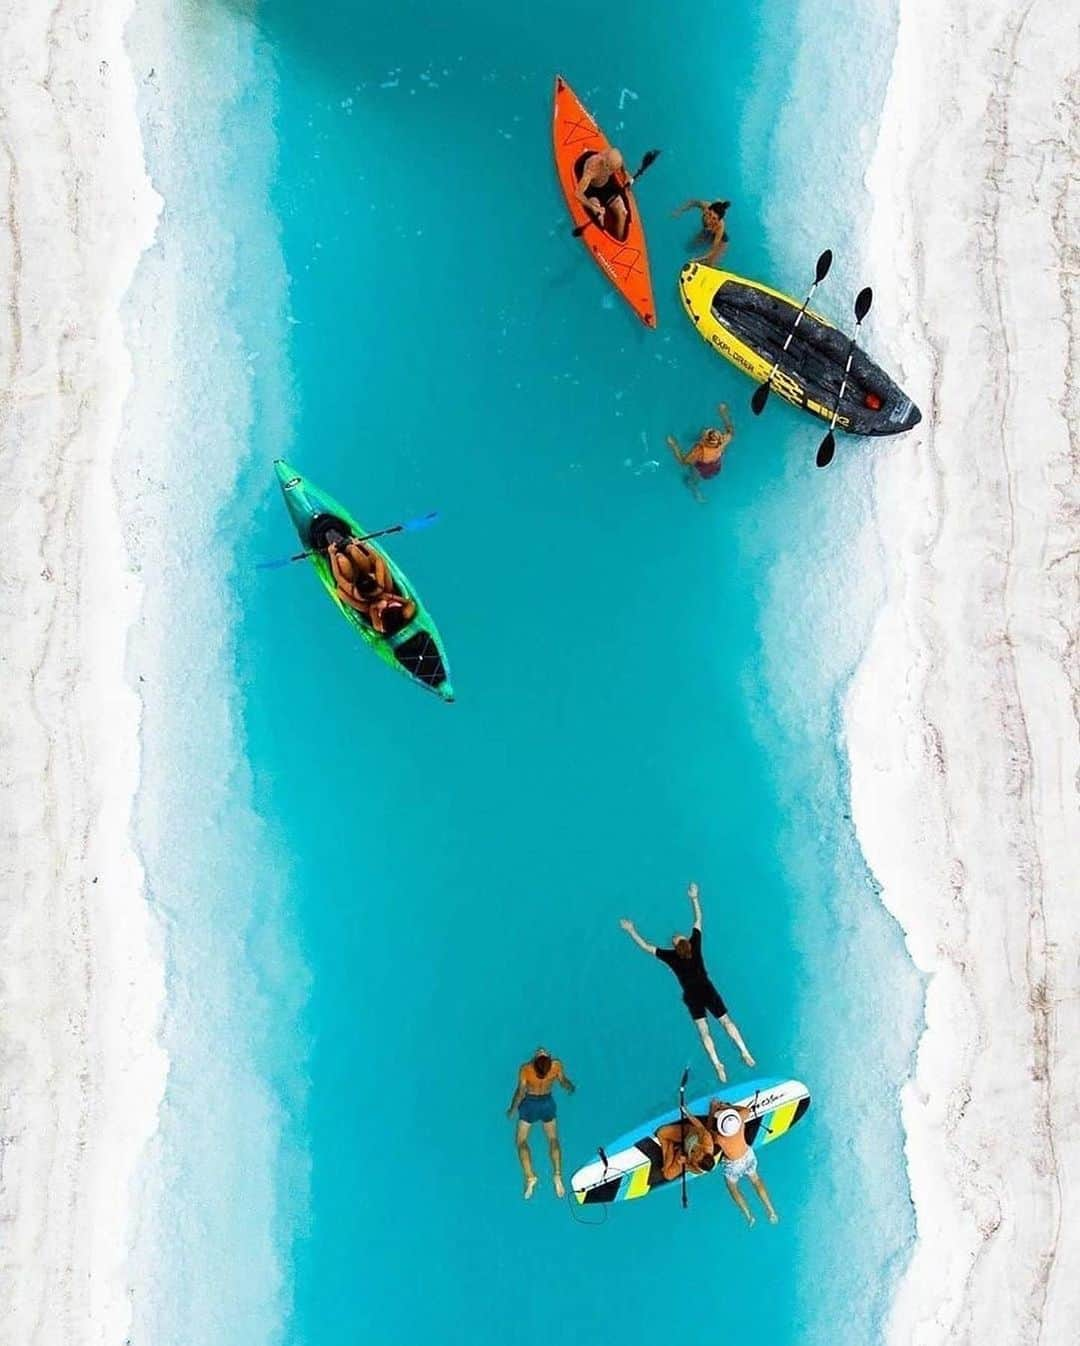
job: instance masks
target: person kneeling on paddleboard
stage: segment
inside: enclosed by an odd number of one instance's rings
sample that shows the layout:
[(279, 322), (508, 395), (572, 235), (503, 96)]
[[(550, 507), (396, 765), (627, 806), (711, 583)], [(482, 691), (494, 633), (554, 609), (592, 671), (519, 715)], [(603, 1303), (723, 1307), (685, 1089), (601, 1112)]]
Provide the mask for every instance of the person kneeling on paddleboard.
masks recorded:
[(719, 404), (718, 409), (723, 421), (723, 430), (712, 427), (704, 429), (692, 448), (684, 454), (675, 437), (669, 434), (667, 442), (677, 462), (689, 469), (684, 480), (699, 502), (703, 502), (704, 498), (698, 489), (696, 478), (709, 479), (719, 474), (723, 465), (723, 457), (735, 433), (727, 404)]
[(668, 1124), (659, 1128), (654, 1135), (661, 1146), (663, 1175), (666, 1180), (672, 1181), (680, 1177), (684, 1170), (688, 1173), (699, 1175), (711, 1171), (715, 1165), (715, 1140), (709, 1129), (697, 1118), (682, 1107), (682, 1121)]
[(533, 1168), (527, 1133), (533, 1123), (540, 1122), (548, 1141), (553, 1173), (553, 1184), (557, 1196), (562, 1198), (565, 1193), (561, 1172), (561, 1152), (556, 1125), (556, 1103), (552, 1093), (555, 1083), (559, 1083), (569, 1094), (575, 1092), (575, 1086), (566, 1074), (562, 1062), (552, 1058), (544, 1047), (538, 1047), (532, 1059), (520, 1066), (517, 1084), (506, 1115), (510, 1118), (517, 1109), (516, 1145), (525, 1180), (524, 1196), (527, 1201), (533, 1194), (538, 1180)]
[(699, 200), (690, 200), (672, 212), (673, 216), (679, 216), (694, 207), (702, 211), (702, 227), (697, 238), (712, 240), (709, 251), (705, 255), (691, 259), (711, 266), (725, 251), (729, 241), (724, 218), (731, 202), (721, 200), (710, 202)]
[(683, 989), (683, 1000), (698, 1030), (704, 1047), (722, 1083), (726, 1081), (726, 1073), (718, 1057), (708, 1026), (707, 1016), (710, 1012), (721, 1024), (740, 1052), (747, 1067), (756, 1065), (738, 1029), (728, 1013), (722, 997), (711, 981), (703, 961), (702, 948), (702, 914), (697, 883), (691, 882), (687, 890), (694, 917), (691, 935), (674, 934), (671, 949), (660, 949), (647, 941), (638, 933), (632, 921), (623, 918), (619, 924), (642, 950), (656, 957), (673, 971)]
[(721, 1151), (721, 1167), (730, 1195), (752, 1227), (756, 1220), (738, 1186), (740, 1179), (747, 1176), (760, 1198), (770, 1222), (776, 1224), (779, 1218), (763, 1181), (759, 1175), (756, 1155), (745, 1134), (745, 1124), (752, 1116), (751, 1110), (740, 1106), (715, 1099), (710, 1102), (709, 1114), (715, 1147)]
[(416, 614), (416, 603), (410, 598), (404, 598), (394, 590), (392, 578), (384, 560), (376, 550), (366, 548), (355, 538), (347, 539), (332, 531), (327, 538), (327, 555), (339, 596), (347, 605), (360, 613), (380, 635), (392, 636), (402, 629)]
[(626, 239), (629, 222), (629, 209), (626, 197), (626, 175), (622, 153), (614, 148), (584, 154), (574, 167), (577, 180), (576, 197), (601, 227), (619, 241)]

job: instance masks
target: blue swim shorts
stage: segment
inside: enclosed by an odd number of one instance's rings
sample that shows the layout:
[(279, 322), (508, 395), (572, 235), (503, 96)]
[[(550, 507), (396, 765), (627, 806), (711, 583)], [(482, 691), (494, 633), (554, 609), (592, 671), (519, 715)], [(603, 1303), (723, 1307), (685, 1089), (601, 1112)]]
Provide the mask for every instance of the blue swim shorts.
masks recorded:
[(553, 1121), (556, 1116), (556, 1106), (555, 1099), (550, 1095), (539, 1096), (533, 1095), (527, 1095), (522, 1100), (518, 1109), (519, 1120), (528, 1123)]

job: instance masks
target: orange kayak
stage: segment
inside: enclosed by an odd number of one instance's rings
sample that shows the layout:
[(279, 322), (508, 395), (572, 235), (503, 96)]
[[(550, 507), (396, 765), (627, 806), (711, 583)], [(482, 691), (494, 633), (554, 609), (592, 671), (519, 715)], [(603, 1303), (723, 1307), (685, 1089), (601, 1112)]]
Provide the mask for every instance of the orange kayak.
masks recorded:
[[(621, 241), (594, 221), (581, 236), (581, 240), (620, 293), (648, 327), (656, 328), (655, 307), (644, 232), (632, 192), (627, 186), (624, 197), (629, 209), (629, 226), (625, 239)], [(584, 159), (591, 153), (610, 148), (610, 143), (568, 85), (560, 75), (555, 81), (553, 134), (556, 169), (575, 227), (593, 219), (574, 194)]]

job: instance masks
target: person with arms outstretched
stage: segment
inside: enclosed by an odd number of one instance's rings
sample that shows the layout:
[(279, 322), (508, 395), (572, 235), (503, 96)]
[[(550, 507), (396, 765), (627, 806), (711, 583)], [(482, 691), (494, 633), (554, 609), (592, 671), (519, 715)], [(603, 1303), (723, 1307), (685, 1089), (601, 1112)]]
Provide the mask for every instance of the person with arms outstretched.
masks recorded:
[(556, 1106), (552, 1091), (557, 1082), (571, 1095), (576, 1088), (565, 1072), (562, 1062), (552, 1058), (544, 1047), (538, 1047), (532, 1058), (520, 1067), (517, 1084), (507, 1114), (508, 1118), (517, 1111), (516, 1145), (525, 1181), (524, 1196), (527, 1201), (532, 1197), (538, 1180), (533, 1167), (527, 1136), (532, 1124), (539, 1121), (547, 1138), (553, 1173), (553, 1184), (557, 1196), (562, 1198), (565, 1194), (561, 1171), (561, 1149), (557, 1133)]
[(745, 1125), (752, 1115), (750, 1109), (715, 1099), (710, 1102), (709, 1115), (714, 1147), (720, 1151), (720, 1166), (725, 1178), (730, 1196), (742, 1212), (750, 1226), (754, 1226), (755, 1218), (738, 1185), (743, 1176), (748, 1178), (762, 1203), (770, 1223), (776, 1224), (779, 1218), (764, 1183), (759, 1174), (756, 1154), (746, 1138)]
[(691, 882), (687, 888), (694, 919), (690, 937), (678, 933), (673, 936), (671, 948), (660, 949), (643, 938), (629, 919), (622, 919), (620, 925), (640, 948), (667, 965), (677, 977), (683, 992), (683, 1001), (700, 1035), (704, 1048), (712, 1063), (721, 1082), (726, 1082), (726, 1072), (718, 1057), (709, 1029), (707, 1017), (710, 1012), (721, 1024), (738, 1049), (746, 1065), (752, 1067), (755, 1063), (736, 1025), (728, 1013), (724, 1000), (713, 984), (704, 965), (702, 950), (702, 913), (697, 883)]

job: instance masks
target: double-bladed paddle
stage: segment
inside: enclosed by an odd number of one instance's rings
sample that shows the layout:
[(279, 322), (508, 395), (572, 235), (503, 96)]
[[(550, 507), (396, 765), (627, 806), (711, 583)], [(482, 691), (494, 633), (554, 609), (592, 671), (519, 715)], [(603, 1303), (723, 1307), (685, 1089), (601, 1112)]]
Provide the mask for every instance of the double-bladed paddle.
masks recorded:
[(817, 288), (826, 277), (831, 266), (833, 257), (831, 250), (827, 249), (820, 254), (817, 262), (814, 282), (797, 314), (784, 342), (780, 355), (774, 363), (767, 378), (754, 392), (751, 402), (752, 412), (759, 416), (766, 406), (773, 379)]
[(684, 1211), (688, 1206), (686, 1165), (687, 1159), (685, 1151), (685, 1092), (689, 1074), (689, 1067), (687, 1065), (682, 1075), (679, 1088), (681, 1166), (682, 1170), (681, 1183), (681, 1202)]
[(840, 403), (845, 392), (857, 342), (860, 327), (871, 307), (873, 296), (871, 287), (865, 287), (856, 297), (854, 308), (856, 327), (850, 340), (842, 382), (835, 402), (828, 432), (821, 442), (816, 457), (816, 465), (820, 468), (827, 467), (832, 460), (835, 450), (835, 439), (834, 430), (839, 414)]
[[(640, 166), (636, 172), (630, 176), (626, 184), (627, 188), (631, 187), (647, 170), (656, 160), (660, 156), (661, 150), (650, 150), (644, 156)], [(573, 237), (580, 237), (592, 225), (596, 225), (600, 223), (590, 212), (590, 217), (582, 224), (574, 228), (572, 232)]]
[[(395, 533), (418, 531), (430, 526), (438, 519), (438, 511), (433, 511), (425, 515), (399, 523), (354, 539), (361, 543)], [(258, 563), (255, 568), (261, 570), (272, 570), (284, 567), (296, 561), (307, 558), (314, 554), (312, 548), (288, 557), (273, 561)]]

